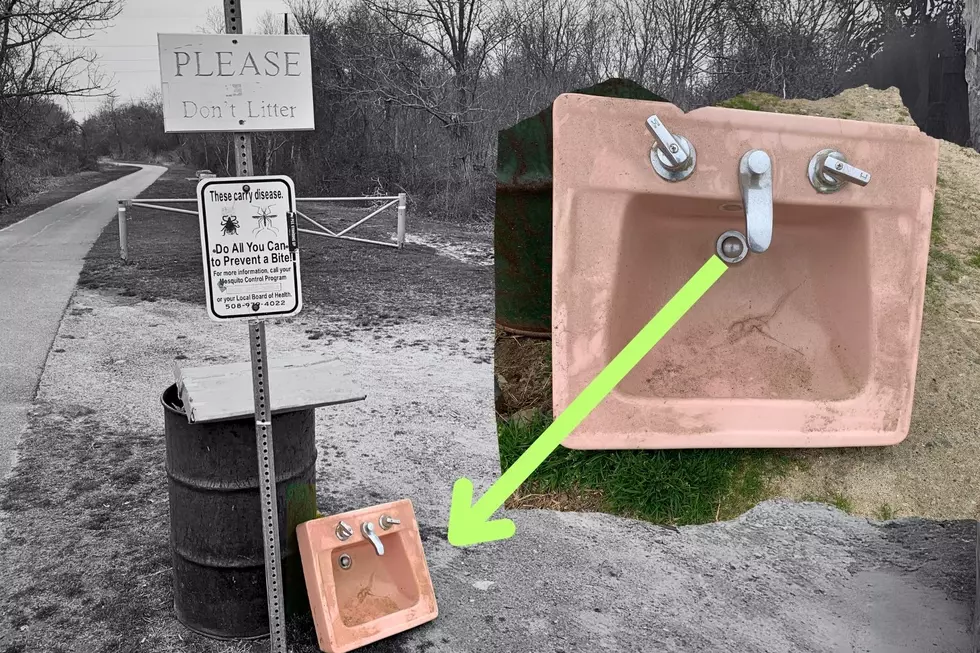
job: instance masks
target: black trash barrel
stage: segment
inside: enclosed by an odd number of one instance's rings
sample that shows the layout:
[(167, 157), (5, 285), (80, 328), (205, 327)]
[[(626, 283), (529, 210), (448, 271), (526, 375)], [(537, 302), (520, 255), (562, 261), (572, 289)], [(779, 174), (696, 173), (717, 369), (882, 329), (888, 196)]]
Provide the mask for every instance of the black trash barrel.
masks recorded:
[[(161, 397), (164, 411), (173, 577), (174, 607), (177, 618), (186, 627), (201, 634), (222, 639), (255, 638), (269, 635), (255, 422), (252, 417), (209, 423), (189, 424), (174, 384)], [(309, 610), (295, 530), (298, 524), (316, 517), (315, 467), (317, 452), (315, 442), (315, 410), (311, 408), (274, 415), (272, 420), (284, 601), (287, 615)]]

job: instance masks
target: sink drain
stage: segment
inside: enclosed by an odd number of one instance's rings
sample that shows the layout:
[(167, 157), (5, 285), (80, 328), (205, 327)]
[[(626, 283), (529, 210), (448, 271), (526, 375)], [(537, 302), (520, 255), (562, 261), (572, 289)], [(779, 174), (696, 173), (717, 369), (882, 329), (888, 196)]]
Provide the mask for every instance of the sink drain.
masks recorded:
[(338, 563), (341, 569), (347, 570), (351, 568), (352, 564), (352, 559), (350, 555), (346, 554), (342, 554), (339, 558)]
[(724, 233), (719, 237), (716, 243), (716, 251), (718, 256), (727, 263), (732, 264), (738, 263), (744, 259), (748, 251), (747, 241), (744, 235), (735, 229)]

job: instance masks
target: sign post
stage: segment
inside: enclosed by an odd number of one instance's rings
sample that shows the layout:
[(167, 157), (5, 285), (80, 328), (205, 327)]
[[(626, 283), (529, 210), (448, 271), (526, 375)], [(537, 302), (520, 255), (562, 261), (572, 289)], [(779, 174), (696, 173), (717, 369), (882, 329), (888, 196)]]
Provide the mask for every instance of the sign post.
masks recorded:
[(294, 187), (290, 178), (281, 176), (253, 177), (250, 132), (314, 130), (310, 41), (305, 35), (243, 35), (240, 0), (223, 0), (226, 34), (158, 34), (165, 133), (233, 132), (237, 177), (201, 179), (198, 185), (198, 202), (208, 315), (215, 321), (248, 320), (267, 594), (271, 650), (275, 653), (287, 653), (268, 363), (264, 318), (295, 316), (302, 308)]
[[(257, 451), (260, 475), (260, 495), (263, 530), (266, 587), (271, 649), (272, 653), (287, 653), (281, 570), (281, 553), (280, 548), (273, 440), (265, 326), (264, 320), (254, 319), (249, 321), (249, 332), (255, 413)], [(236, 171), (238, 178), (252, 176), (251, 135), (243, 132), (234, 134), (237, 151), (236, 162)], [(224, 0), (226, 32), (241, 35), (243, 30), (239, 0)]]

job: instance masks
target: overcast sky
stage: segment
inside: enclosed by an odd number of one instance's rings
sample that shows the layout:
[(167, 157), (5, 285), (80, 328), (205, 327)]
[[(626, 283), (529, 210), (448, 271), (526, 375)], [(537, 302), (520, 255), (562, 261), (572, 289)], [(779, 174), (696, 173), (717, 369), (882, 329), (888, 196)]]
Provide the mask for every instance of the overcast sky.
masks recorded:
[[(157, 33), (195, 33), (204, 25), (206, 12), (210, 6), (222, 7), (221, 3), (209, 0), (123, 0), (123, 9), (111, 26), (79, 44), (94, 50), (101, 57), (101, 67), (106, 79), (122, 101), (140, 98), (160, 86), (157, 40)], [(241, 9), (247, 32), (255, 30), (258, 17), (267, 11), (286, 12), (286, 4), (281, 0), (241, 0)], [(104, 98), (71, 98), (69, 108), (79, 122), (100, 105)]]

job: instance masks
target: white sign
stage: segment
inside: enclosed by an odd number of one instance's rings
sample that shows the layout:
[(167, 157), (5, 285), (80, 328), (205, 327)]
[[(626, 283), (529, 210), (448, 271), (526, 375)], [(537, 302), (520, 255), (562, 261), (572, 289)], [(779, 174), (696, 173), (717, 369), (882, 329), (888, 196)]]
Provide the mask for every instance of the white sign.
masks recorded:
[(299, 254), (295, 246), (295, 192), (292, 180), (284, 176), (201, 179), (197, 187), (198, 206), (208, 314), (216, 321), (293, 316), (302, 309)]
[(158, 34), (164, 125), (166, 133), (238, 131), (242, 132), (314, 130), (310, 41), (307, 35)]

